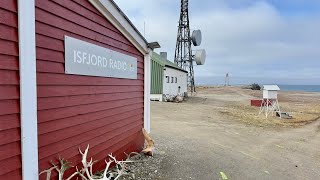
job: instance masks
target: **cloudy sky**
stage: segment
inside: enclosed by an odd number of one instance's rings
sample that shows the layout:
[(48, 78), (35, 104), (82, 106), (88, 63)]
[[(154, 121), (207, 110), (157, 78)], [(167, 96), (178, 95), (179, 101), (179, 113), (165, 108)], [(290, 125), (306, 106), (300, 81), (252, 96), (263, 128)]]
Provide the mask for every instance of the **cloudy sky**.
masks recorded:
[[(195, 67), (196, 84), (221, 84), (227, 71), (230, 74), (232, 83), (237, 84), (244, 84), (256, 82), (261, 83), (296, 84), (320, 84), (320, 0), (200, 0), (189, 0), (189, 6), (190, 26), (191, 30), (198, 29), (202, 29), (203, 41), (200, 47), (193, 47), (193, 51), (200, 48), (206, 49), (207, 53), (206, 65)], [(167, 51), (169, 59), (173, 61), (177, 32), (177, 28), (180, 10), (180, 0), (114, 0), (126, 14), (148, 41), (158, 41), (163, 47), (155, 52)], [(146, 29), (144, 33), (144, 22)]]

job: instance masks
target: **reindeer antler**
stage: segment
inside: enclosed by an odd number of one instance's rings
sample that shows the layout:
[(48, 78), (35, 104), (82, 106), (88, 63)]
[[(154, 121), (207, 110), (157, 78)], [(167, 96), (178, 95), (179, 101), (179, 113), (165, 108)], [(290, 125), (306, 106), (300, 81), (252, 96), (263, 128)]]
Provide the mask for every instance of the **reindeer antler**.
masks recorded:
[[(87, 157), (89, 149), (89, 144), (83, 153), (79, 147), (79, 151), (82, 156), (82, 161), (83, 168), (79, 171), (77, 166), (76, 168), (76, 172), (75, 172), (69, 177), (65, 180), (70, 180), (77, 175), (79, 175), (82, 179), (83, 180), (109, 180), (113, 179), (116, 180), (121, 176), (126, 173), (126, 163), (130, 163), (135, 161), (129, 161), (129, 159), (131, 155), (131, 152), (128, 156), (127, 160), (125, 161), (118, 161), (112, 154), (108, 155), (109, 159), (109, 161), (105, 160), (106, 164), (106, 167), (102, 175), (94, 175), (92, 171), (93, 171), (93, 164), (97, 161), (95, 161), (91, 158), (89, 162), (87, 161)], [(71, 167), (69, 162), (65, 160), (60, 158), (59, 160), (60, 164), (60, 168), (56, 165), (53, 162), (51, 168), (43, 171), (38, 175), (40, 175), (44, 173), (47, 173), (46, 180), (50, 180), (52, 170), (56, 170), (58, 172), (59, 176), (59, 180), (63, 180), (63, 176), (65, 171)], [(116, 164), (116, 170), (109, 170), (110, 167), (113, 162)]]

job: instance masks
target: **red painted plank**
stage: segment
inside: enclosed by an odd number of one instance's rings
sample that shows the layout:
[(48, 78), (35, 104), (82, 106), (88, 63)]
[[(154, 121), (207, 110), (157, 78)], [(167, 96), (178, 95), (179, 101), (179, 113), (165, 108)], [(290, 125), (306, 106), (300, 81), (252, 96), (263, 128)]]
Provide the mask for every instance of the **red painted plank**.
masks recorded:
[(38, 59), (45, 60), (49, 61), (56, 62), (64, 63), (64, 52), (52, 51), (53, 50), (37, 47), (36, 52), (36, 58)]
[(62, 129), (79, 125), (90, 122), (96, 121), (100, 119), (104, 119), (108, 120), (111, 117), (117, 114), (122, 114), (122, 113), (134, 115), (143, 113), (143, 108), (132, 106), (125, 106), (127, 107), (122, 107), (113, 109), (109, 111), (103, 111), (95, 112), (83, 115), (81, 115), (73, 117), (61, 119), (38, 124), (38, 134), (40, 135), (56, 131)]
[[(109, 151), (106, 151), (106, 146), (107, 148), (109, 143), (110, 144), (110, 142), (117, 141), (116, 139), (120, 139), (121, 135), (119, 133), (119, 137), (116, 137), (110, 141), (109, 142), (107, 141), (92, 148), (91, 151), (96, 153), (91, 157), (94, 159), (104, 159), (108, 153), (109, 154), (116, 152), (117, 150), (121, 150), (121, 147), (128, 143), (132, 143), (132, 141), (136, 141), (139, 134), (141, 136), (142, 134), (140, 133), (142, 128), (142, 124), (140, 123), (136, 125), (136, 129), (135, 127), (131, 132), (132, 133), (127, 133), (127, 132), (122, 135), (122, 137), (126, 137), (121, 140), (123, 141), (118, 141), (118, 143), (114, 145), (116, 146), (111, 146), (111, 149), (107, 150)], [(121, 153), (121, 154), (124, 153), (124, 148)], [(110, 147), (110, 145), (108, 146)], [(118, 156), (117, 158), (119, 158)]]
[(19, 70), (19, 64), (18, 57), (12, 56), (10, 56), (0, 55), (0, 71), (1, 69), (4, 70)]
[(1, 100), (0, 103), (0, 115), (2, 115), (15, 114), (20, 112), (20, 101), (18, 100)]
[(59, 63), (55, 62), (45, 61), (37, 60), (37, 72), (54, 73), (64, 74), (65, 72), (64, 65), (63, 63)]
[(139, 112), (130, 112), (127, 114), (116, 116), (116, 115), (96, 120), (88, 122), (78, 125), (71, 127), (69, 127), (48, 133), (39, 135), (39, 147), (43, 147), (48, 145), (54, 143), (61, 141), (65, 139), (72, 138), (80, 135), (80, 134), (95, 130), (101, 127), (105, 127), (109, 129), (109, 127), (117, 126), (117, 128), (119, 124), (125, 124), (129, 122), (136, 122), (143, 118), (143, 113)]
[(0, 132), (4, 130), (13, 129), (11, 128), (16, 128), (20, 127), (20, 115), (18, 114), (9, 114), (11, 115), (6, 115), (0, 116)]
[(142, 92), (144, 91), (143, 86), (130, 86), (126, 85), (122, 86), (112, 86), (114, 85), (106, 86), (77, 86), (67, 86), (69, 85), (63, 86), (39, 86), (38, 84), (38, 89), (37, 91), (38, 97), (50, 97), (71, 96), (80, 95), (101, 94), (117, 93), (134, 92)]
[[(109, 131), (103, 134), (103, 136), (97, 137), (95, 139), (87, 140), (87, 136), (83, 138), (86, 140), (81, 142), (78, 140), (75, 141), (79, 141), (79, 144), (77, 144), (70, 146), (68, 142), (63, 141), (63, 143), (61, 140), (61, 143), (66, 145), (69, 149), (62, 149), (65, 150), (60, 152), (54, 151), (52, 151), (53, 148), (49, 149), (49, 147), (44, 147), (48, 150), (44, 153), (42, 148), (39, 149), (40, 168), (41, 170), (42, 168), (40, 167), (46, 167), (47, 163), (51, 160), (53, 160), (60, 156), (73, 162), (74, 165), (80, 162), (81, 161), (81, 157), (79, 154), (78, 148), (79, 148), (83, 150), (87, 147), (88, 143), (90, 146), (88, 157), (90, 157), (96, 153), (94, 148), (98, 146), (97, 150), (101, 150), (98, 148), (102, 148), (106, 150), (107, 150), (113, 147), (115, 147), (119, 148), (120, 147), (116, 144), (120, 141), (127, 139), (137, 132), (142, 130), (141, 129), (142, 124), (128, 124), (128, 127), (123, 128), (123, 126), (117, 129), (121, 131)], [(49, 156), (42, 158), (41, 159), (42, 155), (46, 155), (48, 154), (52, 154)], [(76, 158), (77, 159), (72, 159), (72, 158)], [(126, 131), (126, 133), (122, 132)], [(132, 141), (131, 137), (130, 140)], [(106, 153), (105, 156), (107, 155)]]
[(16, 42), (8, 41), (0, 39), (0, 54), (9, 55), (18, 56), (19, 53), (18, 48), (18, 44)]
[(89, 1), (77, 0), (71, 0), (74, 2), (89, 10), (97, 15), (101, 16), (102, 18), (103, 16)]
[[(103, 26), (112, 30), (120, 34), (121, 34), (111, 23), (96, 10), (93, 12), (86, 7), (84, 7), (81, 5), (75, 2), (71, 1), (67, 1), (53, 0), (53, 1), (70, 10), (90, 20), (91, 21), (98, 23)], [(91, 5), (90, 5), (91, 7), (93, 6)], [(129, 40), (128, 43), (130, 43)]]
[(0, 152), (0, 161), (16, 156), (20, 155), (21, 153), (21, 142), (19, 141), (17, 142), (15, 142), (8, 144), (0, 146), (1, 151)]
[(58, 39), (47, 37), (49, 36), (45, 36), (38, 34), (36, 36), (36, 46), (39, 47), (48, 49), (56, 51), (64, 52), (64, 42)]
[(47, 122), (53, 120), (70, 117), (75, 116), (82, 114), (86, 114), (89, 113), (94, 112), (111, 109), (116, 107), (120, 107), (133, 104), (137, 104), (138, 107), (143, 106), (142, 101), (143, 103), (143, 98), (133, 98), (133, 99), (114, 101), (108, 102), (104, 102), (86, 105), (82, 105), (70, 107), (61, 108), (49, 110), (44, 110), (38, 111), (38, 122)]
[(0, 100), (8, 100), (19, 99), (20, 96), (19, 91), (19, 86), (9, 86), (1, 85), (0, 88)]
[[(46, 98), (38, 98), (38, 110), (43, 110), (47, 109), (60, 108), (64, 107), (73, 106), (103, 102), (110, 101), (121, 100), (135, 98), (143, 98), (144, 94), (143, 92), (129, 92), (127, 93), (122, 93), (102, 94), (81, 95), (75, 96), (56, 97)], [(0, 88), (0, 93), (1, 91), (1, 86)]]
[(139, 67), (137, 69), (137, 73), (143, 75), (144, 75), (144, 69)]
[(0, 161), (0, 176), (3, 175), (7, 174), (8, 173), (18, 169), (21, 168), (21, 158), (20, 156), (16, 156), (5, 160)]
[[(130, 47), (135, 47), (117, 30), (115, 30), (119, 33), (117, 33), (107, 27), (102, 26), (94, 21), (88, 19), (80, 15), (79, 16), (79, 11), (77, 11), (76, 7), (71, 8), (73, 9), (68, 9), (63, 6), (59, 5), (59, 3), (57, 3), (49, 1), (38, 0), (36, 4), (37, 7), (57, 17), (61, 18), (85, 28), (89, 29), (93, 32), (96, 32), (102, 35), (107, 35), (113, 39), (118, 41), (122, 44), (126, 44), (132, 46)], [(66, 4), (73, 6), (70, 2), (66, 2), (62, 4)], [(110, 23), (109, 27), (113, 27)], [(134, 51), (138, 52), (137, 50)], [(63, 1), (58, 1), (61, 2)]]
[[(38, 85), (70, 85), (68, 86), (75, 85), (96, 85), (94, 86), (104, 85), (123, 86), (127, 85), (136, 86), (140, 86), (144, 85), (143, 80), (143, 75), (138, 75), (138, 78), (141, 78), (136, 80), (125, 79), (113, 78), (97, 77), (89, 76), (69, 75), (59, 74), (41, 73), (37, 73), (37, 81)], [(1, 79), (0, 82), (1, 84)]]
[(0, 8), (0, 24), (3, 24), (14, 27), (18, 27), (18, 21), (17, 14), (6, 10)]
[(144, 69), (144, 63), (139, 61), (137, 63), (137, 67), (140, 68)]
[[(141, 125), (135, 125), (128, 128), (126, 129), (126, 133), (123, 133), (124, 128), (119, 128), (117, 132), (113, 131), (111, 131), (104, 133), (102, 138), (100, 137), (94, 139), (88, 140), (86, 140), (88, 136), (78, 139), (74, 140), (79, 142), (79, 144), (71, 145), (71, 147), (67, 140), (66, 142), (65, 140), (50, 146), (53, 148), (45, 147), (47, 151), (43, 151), (43, 153), (38, 153), (40, 154), (47, 155), (47, 156), (41, 159), (40, 158), (40, 169), (43, 169), (41, 167), (48, 167), (47, 163), (52, 160), (56, 160), (58, 156), (59, 157), (62, 157), (69, 160), (74, 157), (79, 157), (73, 161), (75, 165), (80, 160), (81, 160), (78, 149), (79, 148), (83, 150), (87, 147), (88, 143), (90, 146), (90, 148), (88, 156), (90, 156), (95, 153), (91, 149), (98, 145), (98, 146), (103, 145), (102, 148), (108, 149), (107, 148), (113, 145), (112, 144), (112, 143), (116, 143), (121, 137), (124, 137), (131, 136), (129, 135), (138, 131), (141, 131)], [(60, 149), (60, 147), (66, 148), (63, 151), (59, 152), (58, 151), (54, 151), (54, 149)], [(108, 144), (104, 145), (101, 143), (106, 143), (104, 142), (108, 142)], [(61, 146), (61, 144), (63, 144), (66, 146)], [(80, 141), (84, 139), (84, 141)], [(39, 150), (42, 151), (42, 149)]]
[(20, 141), (20, 128), (14, 128), (16, 129), (12, 129), (3, 131), (0, 132), (0, 145), (3, 145), (8, 144), (14, 142)]
[(2, 8), (13, 12), (17, 12), (17, 0), (3, 0), (1, 1), (0, 2), (0, 7)]
[[(51, 26), (51, 28), (46, 28), (42, 27), (38, 22), (36, 31), (38, 35), (43, 34), (51, 36), (55, 35), (55, 38), (59, 38), (60, 39), (64, 37), (60, 35), (62, 34), (71, 36), (82, 40), (86, 40), (82, 37), (85, 37), (90, 38), (85, 41), (96, 43), (99, 42), (101, 43), (97, 44), (110, 49), (112, 49), (117, 51), (120, 50), (124, 50), (128, 53), (131, 53), (136, 55), (141, 56), (141, 53), (134, 47), (115, 40), (110, 37), (95, 32), (91, 30), (73, 23), (68, 21), (64, 19), (60, 19), (57, 17), (53, 15), (39, 9), (37, 9), (36, 11), (37, 17), (36, 15), (37, 21)], [(53, 35), (49, 35), (48, 32), (46, 34), (46, 30), (52, 32), (50, 33), (54, 33)], [(62, 29), (60, 31), (56, 30), (58, 29)], [(43, 46), (38, 45), (42, 48)], [(55, 29), (52, 27), (56, 27)]]
[(85, 132), (94, 131), (99, 128), (102, 127), (106, 127), (105, 132), (112, 127), (115, 126), (118, 128), (132, 122), (135, 122), (143, 118), (143, 114), (132, 116), (130, 117), (129, 115), (125, 115), (113, 116), (112, 119), (106, 118), (105, 120), (105, 118), (91, 122), (72, 127), (70, 127), (42, 135), (39, 135), (39, 143), (38, 147), (40, 148), (69, 138), (73, 139)]
[(5, 61), (3, 60), (17, 61), (20, 59), (16, 56), (7, 55), (3, 54), (0, 54), (0, 62)]
[(21, 180), (22, 178), (22, 173), (21, 168), (18, 168), (18, 169), (3, 175), (0, 175), (0, 179), (3, 180)]
[(17, 71), (4, 70), (0, 70), (0, 85), (18, 85), (19, 83), (19, 72)]
[(0, 39), (8, 40), (11, 41), (18, 42), (18, 30), (15, 28), (5, 25), (0, 24)]
[[(37, 37), (37, 47), (40, 47), (62, 52), (64, 51), (64, 47), (60, 44), (64, 42), (64, 36), (68, 36), (79, 39), (83, 41), (98, 45), (99, 46), (114, 50), (128, 55), (133, 56), (138, 58), (138, 61), (143, 62), (143, 57), (136, 49), (136, 48), (114, 40), (109, 37), (90, 31), (84, 32), (82, 31), (78, 33), (77, 30), (71, 31), (66, 31), (59, 28), (56, 28), (51, 25), (44, 24), (40, 22), (36, 22), (36, 28), (37, 36), (43, 36), (41, 37)], [(46, 43), (50, 41), (50, 39), (55, 42), (59, 42), (58, 40), (62, 41), (59, 45), (55, 44), (48, 46), (46, 46)], [(54, 46), (57, 45), (57, 47)]]

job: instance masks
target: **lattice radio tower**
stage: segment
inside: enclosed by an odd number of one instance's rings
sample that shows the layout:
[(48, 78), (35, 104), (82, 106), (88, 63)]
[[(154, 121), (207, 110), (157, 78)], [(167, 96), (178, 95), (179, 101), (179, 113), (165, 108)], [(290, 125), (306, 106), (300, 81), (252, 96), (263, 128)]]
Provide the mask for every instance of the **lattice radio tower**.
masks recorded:
[(205, 51), (203, 50), (196, 52), (196, 56), (192, 55), (192, 52), (191, 45), (198, 46), (201, 44), (201, 32), (202, 31), (198, 30), (193, 31), (192, 36), (190, 36), (189, 16), (188, 9), (188, 0), (181, 0), (181, 10), (180, 14), (178, 30), (174, 61), (179, 67), (187, 71), (188, 71), (188, 86), (191, 92), (192, 93), (196, 91), (195, 89), (194, 70), (193, 65), (193, 61), (196, 60), (198, 65), (202, 65), (204, 63), (205, 55)]

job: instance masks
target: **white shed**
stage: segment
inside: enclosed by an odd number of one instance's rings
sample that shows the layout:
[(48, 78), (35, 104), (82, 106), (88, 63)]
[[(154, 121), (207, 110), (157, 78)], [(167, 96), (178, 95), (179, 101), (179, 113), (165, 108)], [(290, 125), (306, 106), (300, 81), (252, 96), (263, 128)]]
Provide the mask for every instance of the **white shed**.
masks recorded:
[(276, 85), (263, 85), (263, 99), (277, 99), (277, 97), (278, 91), (281, 89)]
[(187, 71), (183, 70), (169, 64), (166, 64), (165, 68), (164, 69), (163, 90), (163, 94), (168, 97), (177, 95), (184, 96), (187, 92), (187, 81), (188, 75)]

